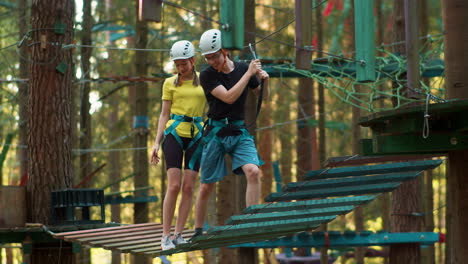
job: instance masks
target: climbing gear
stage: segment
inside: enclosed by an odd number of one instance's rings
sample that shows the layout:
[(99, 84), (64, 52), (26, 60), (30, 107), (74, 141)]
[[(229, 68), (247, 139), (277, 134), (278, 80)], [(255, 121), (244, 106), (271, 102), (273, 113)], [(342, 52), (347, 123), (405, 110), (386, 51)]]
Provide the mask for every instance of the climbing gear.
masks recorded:
[(209, 134), (203, 136), (197, 148), (193, 154), (191, 159), (189, 163), (189, 167), (193, 167), (195, 165), (196, 161), (200, 160), (203, 148), (205, 144), (212, 140), (220, 141), (217, 135), (222, 128), (226, 128), (234, 130), (240, 130), (242, 137), (251, 137), (245, 126), (245, 122), (242, 120), (230, 120), (227, 118), (216, 120), (212, 119), (208, 119), (206, 123), (207, 125), (211, 126), (211, 130), (207, 133)]
[[(183, 115), (181, 115), (171, 114), (170, 119), (175, 121), (163, 132), (165, 136), (172, 134), (180, 145), (184, 150), (188, 149), (200, 139), (202, 135), (203, 128), (201, 124), (199, 124), (203, 122), (203, 118), (201, 117), (191, 117)], [(184, 149), (182, 140), (176, 131), (176, 127), (183, 122), (187, 122), (191, 123), (191, 134), (192, 140), (187, 147), (187, 148)], [(198, 134), (194, 135), (195, 126), (198, 130)]]
[[(257, 101), (256, 114), (255, 119), (249, 124), (245, 127), (249, 128), (256, 123), (256, 121), (260, 112), (263, 100), (264, 81), (262, 78), (260, 81), (260, 93)], [(257, 58), (256, 54), (253, 48), (251, 43), (249, 43), (249, 47), (252, 54), (254, 60), (258, 59)]]
[(171, 239), (170, 240), (170, 235), (166, 235), (161, 238), (161, 249), (163, 250), (167, 250), (174, 249), (175, 247), (175, 246)]
[(211, 29), (209, 30), (204, 32), (201, 37), (199, 47), (203, 56), (206, 55), (214, 53), (218, 51), (222, 48), (221, 37), (221, 31), (216, 29)]
[(189, 243), (183, 238), (181, 233), (177, 233), (174, 237), (174, 239), (172, 241), (175, 246), (179, 246), (178, 245)]
[[(174, 137), (184, 151), (185, 150), (190, 149), (201, 137), (202, 139), (203, 127), (201, 124), (203, 121), (203, 117), (192, 117), (181, 115), (171, 114), (170, 119), (174, 121), (169, 127), (165, 129), (164, 134), (165, 137), (170, 134), (174, 136)], [(192, 139), (186, 148), (184, 148), (182, 140), (176, 131), (177, 126), (183, 122), (187, 122), (191, 123), (191, 135)], [(189, 169), (193, 170), (195, 163), (191, 164), (193, 165), (189, 165)], [(196, 135), (194, 134), (195, 126), (198, 130), (198, 133)]]
[(172, 61), (180, 59), (188, 59), (192, 57), (194, 57), (195, 53), (194, 51), (194, 47), (191, 42), (190, 42), (186, 40), (182, 40), (174, 43), (170, 51), (170, 58)]

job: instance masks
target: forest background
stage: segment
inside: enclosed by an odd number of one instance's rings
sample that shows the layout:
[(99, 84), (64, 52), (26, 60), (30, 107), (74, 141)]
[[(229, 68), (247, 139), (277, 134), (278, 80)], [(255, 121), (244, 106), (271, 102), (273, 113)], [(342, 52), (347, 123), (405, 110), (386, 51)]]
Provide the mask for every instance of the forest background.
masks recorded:
[[(66, 69), (74, 74), (72, 94), (73, 162), (73, 185), (82, 188), (106, 188), (105, 192), (117, 192), (145, 188), (133, 176), (147, 170), (149, 194), (159, 196), (159, 201), (148, 204), (146, 221), (161, 222), (161, 200), (165, 192), (165, 169), (163, 164), (153, 167), (148, 166), (147, 158), (154, 139), (161, 105), (162, 77), (173, 73), (173, 66), (169, 59), (168, 50), (175, 41), (183, 39), (191, 41), (197, 48), (200, 35), (207, 29), (219, 27), (220, 13), (220, 1), (208, 0), (166, 2), (163, 6), (161, 23), (149, 22), (143, 25), (137, 22), (137, 1), (123, 1), (117, 0), (95, 1), (76, 1), (75, 32), (73, 55), (74, 66)], [(299, 79), (277, 77), (270, 80), (271, 97), (265, 101), (257, 123), (256, 134), (259, 150), (266, 163), (263, 167), (263, 196), (274, 191), (272, 163), (278, 161), (283, 184), (298, 180), (298, 176), (311, 169), (317, 169), (326, 158), (356, 154), (356, 134), (363, 138), (370, 136), (370, 132), (356, 124), (356, 117), (369, 114), (336, 96), (326, 85), (312, 80), (308, 89), (299, 89)], [(30, 19), (31, 1), (2, 1), (0, 8), (0, 140), (3, 144), (0, 159), (0, 185), (19, 185), (24, 179), (28, 161), (25, 152), (27, 145), (21, 136), (26, 130), (22, 108), (27, 106), (27, 96), (21, 93), (21, 87), (27, 86), (24, 64), (36, 64), (40, 62), (30, 60), (24, 44), (32, 27)], [(285, 64), (295, 63), (297, 54), (294, 1), (263, 0), (259, 1), (246, 1), (246, 5), (253, 3), (255, 15), (246, 19), (255, 23), (246, 25), (245, 34), (255, 44), (256, 52), (264, 61)], [(349, 0), (313, 1), (314, 9), (310, 10), (310, 29), (312, 33), (312, 58), (352, 58), (354, 54), (353, 1)], [(382, 49), (392, 50), (394, 46), (394, 1), (379, 0), (375, 2), (376, 14), (376, 42)], [(433, 186), (434, 193), (431, 208), (435, 208), (432, 224), (425, 222), (430, 231), (445, 232), (445, 167), (434, 170), (433, 179), (424, 183)], [(419, 0), (421, 4), (421, 36), (442, 34), (442, 20), (440, 0)], [(389, 230), (387, 215), (389, 196), (384, 194), (381, 199), (365, 207), (362, 217), (365, 230)], [(133, 223), (138, 216), (131, 203), (106, 209), (106, 222)], [(228, 193), (228, 197), (213, 199), (210, 220), (215, 223), (232, 213), (216, 210), (235, 200), (239, 193), (226, 191), (227, 187), (219, 186), (218, 193)], [(355, 230), (355, 216), (350, 214), (329, 224), (329, 230)], [(110, 251), (94, 250), (90, 258), (83, 262), (107, 263), (111, 257)], [(20, 251), (3, 249), (1, 259), (19, 262)], [(134, 116), (148, 116), (148, 130), (134, 127)], [(135, 38), (138, 30), (143, 30), (146, 51), (140, 52), (133, 50), (141, 40)], [(203, 252), (192, 255), (181, 254), (173, 257), (173, 261), (188, 261), (192, 258), (202, 258)], [(247, 47), (244, 51), (233, 51), (231, 55), (236, 59), (249, 60), (250, 53)], [(438, 243), (434, 254), (441, 264), (444, 256), (443, 248)], [(299, 131), (305, 125), (309, 128), (311, 137), (298, 136)], [(197, 70), (205, 67), (204, 59), (197, 53), (196, 58)], [(136, 143), (135, 135), (145, 135), (143, 145)], [(312, 157), (301, 148), (304, 144), (312, 149)], [(346, 81), (334, 80), (335, 86), (346, 86)], [(225, 184), (242, 185), (232, 178)], [(122, 255), (122, 263), (128, 263), (131, 257)], [(320, 116), (324, 122), (324, 127), (318, 128)], [(186, 227), (194, 226), (191, 217)], [(144, 65), (145, 74), (137, 67)], [(145, 115), (139, 107), (147, 107)], [(143, 150), (145, 155), (134, 154)], [(127, 177), (128, 179), (109, 185)], [(230, 205), (241, 208), (241, 204)]]

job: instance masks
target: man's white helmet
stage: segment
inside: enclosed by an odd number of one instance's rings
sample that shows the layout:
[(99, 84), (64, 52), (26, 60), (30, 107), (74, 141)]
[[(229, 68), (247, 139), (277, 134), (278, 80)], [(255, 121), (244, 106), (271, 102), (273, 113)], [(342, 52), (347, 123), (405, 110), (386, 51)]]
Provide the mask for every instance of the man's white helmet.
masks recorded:
[(170, 57), (172, 61), (180, 59), (188, 59), (194, 56), (195, 54), (194, 47), (191, 42), (190, 42), (186, 40), (182, 40), (174, 43), (170, 51)]
[(201, 37), (199, 46), (201, 51), (202, 56), (206, 55), (211, 54), (216, 52), (222, 48), (221, 39), (221, 31), (216, 29), (211, 29), (204, 32)]

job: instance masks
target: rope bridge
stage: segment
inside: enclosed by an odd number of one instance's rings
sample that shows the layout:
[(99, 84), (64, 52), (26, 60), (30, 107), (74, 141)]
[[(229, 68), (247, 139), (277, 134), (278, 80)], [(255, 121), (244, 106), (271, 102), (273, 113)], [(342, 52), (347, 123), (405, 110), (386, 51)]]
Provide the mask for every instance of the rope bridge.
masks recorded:
[[(181, 245), (172, 250), (162, 251), (160, 247), (162, 232), (162, 225), (153, 223), (130, 225), (115, 227), (53, 234), (54, 238), (82, 244), (91, 247), (99, 247), (124, 253), (143, 254), (155, 257), (202, 249), (239, 245), (245, 243), (259, 242), (314, 229), (333, 220), (339, 215), (345, 215), (357, 207), (368, 203), (376, 198), (379, 193), (394, 191), (402, 182), (416, 178), (425, 170), (438, 167), (443, 161), (430, 159), (413, 161), (372, 165), (329, 168), (321, 170), (311, 171), (305, 174), (302, 182), (294, 182), (286, 185), (281, 192), (272, 193), (264, 200), (268, 203), (251, 206), (245, 209), (241, 215), (234, 215), (222, 226), (211, 227), (204, 235), (194, 238), (190, 243)], [(185, 238), (190, 238), (193, 232), (187, 230), (182, 233)], [(421, 238), (413, 238), (415, 242), (421, 242)], [(401, 239), (394, 239), (395, 243), (401, 243)], [(436, 241), (425, 241), (430, 244)]]

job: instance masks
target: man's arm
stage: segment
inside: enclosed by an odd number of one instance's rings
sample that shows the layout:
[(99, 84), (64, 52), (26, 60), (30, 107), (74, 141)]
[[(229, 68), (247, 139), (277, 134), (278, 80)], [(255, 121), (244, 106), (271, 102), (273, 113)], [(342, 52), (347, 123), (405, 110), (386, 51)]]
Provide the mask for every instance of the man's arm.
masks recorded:
[(211, 91), (211, 94), (217, 98), (228, 104), (233, 104), (240, 96), (247, 85), (251, 77), (255, 75), (257, 72), (261, 70), (261, 65), (259, 60), (252, 60), (250, 64), (248, 69), (241, 78), (231, 89), (227, 90), (223, 85), (219, 85)]

